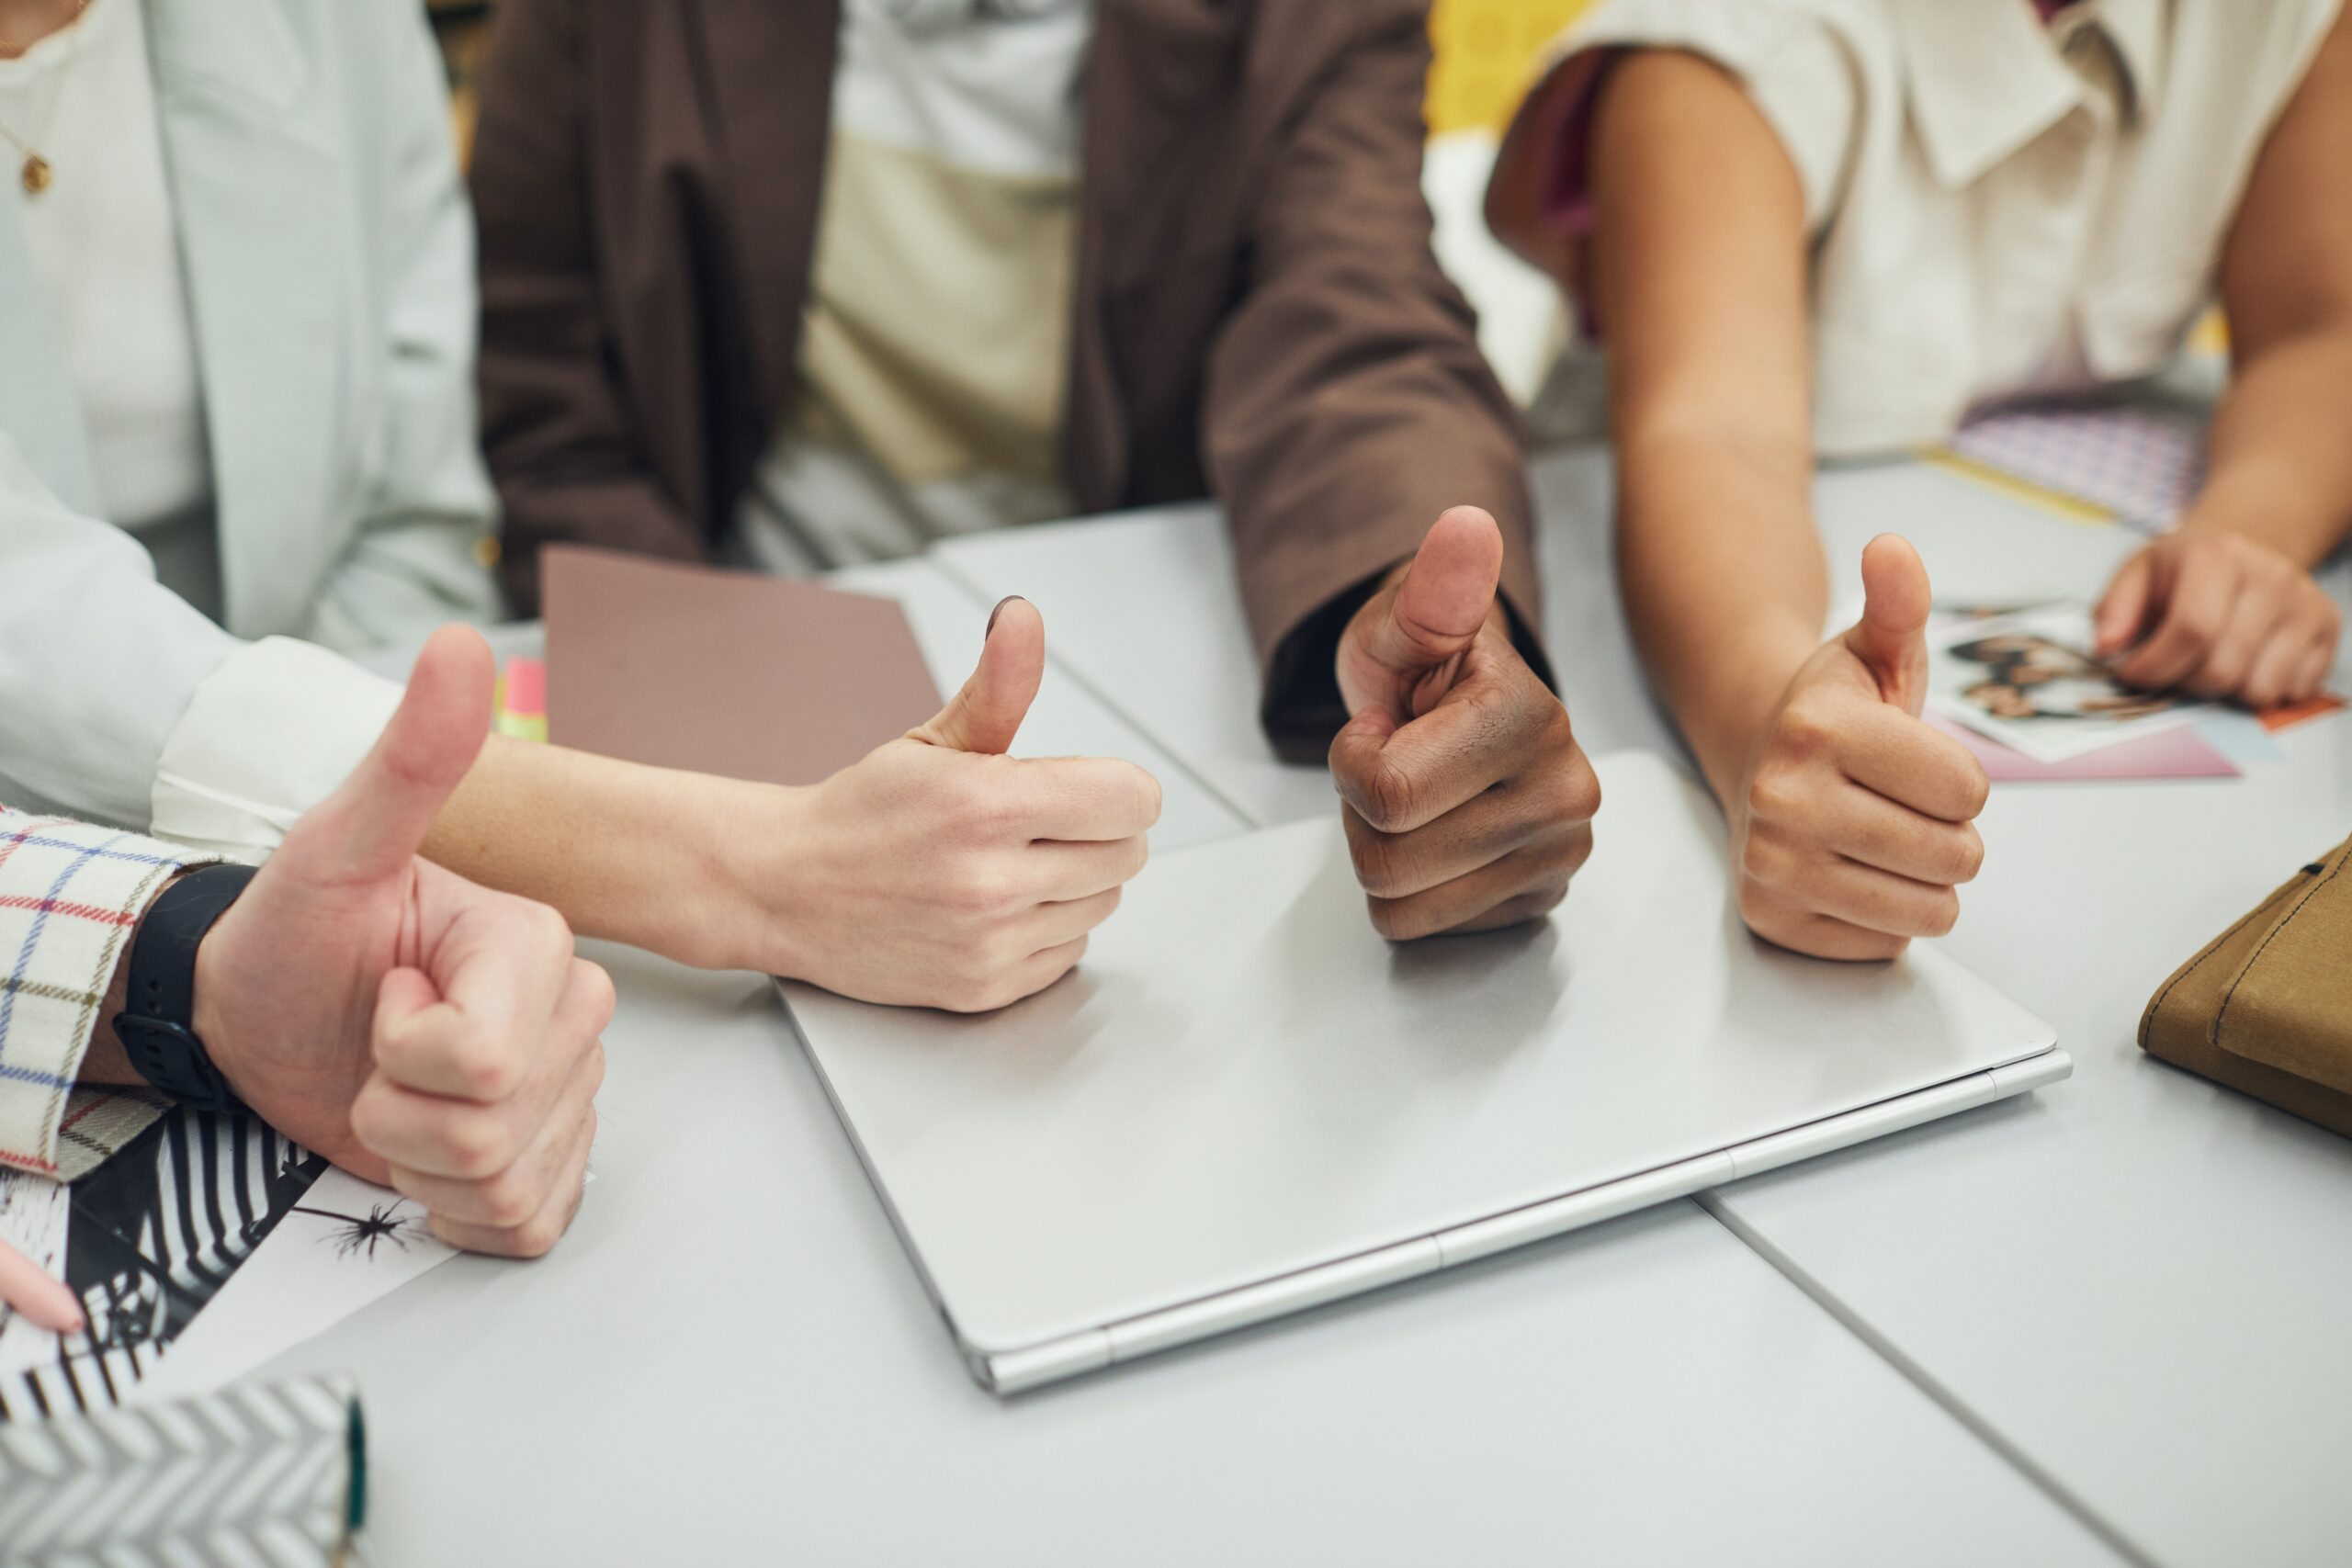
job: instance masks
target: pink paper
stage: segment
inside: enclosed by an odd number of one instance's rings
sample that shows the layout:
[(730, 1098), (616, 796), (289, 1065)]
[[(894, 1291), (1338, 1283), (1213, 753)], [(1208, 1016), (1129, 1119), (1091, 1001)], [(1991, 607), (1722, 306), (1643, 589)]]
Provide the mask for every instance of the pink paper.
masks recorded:
[(2235, 778), (2241, 772), (2190, 727), (2168, 729), (2055, 762), (2040, 761), (1932, 713), (1927, 720), (1967, 747), (1980, 760), (1992, 782), (2106, 782), (2139, 780)]

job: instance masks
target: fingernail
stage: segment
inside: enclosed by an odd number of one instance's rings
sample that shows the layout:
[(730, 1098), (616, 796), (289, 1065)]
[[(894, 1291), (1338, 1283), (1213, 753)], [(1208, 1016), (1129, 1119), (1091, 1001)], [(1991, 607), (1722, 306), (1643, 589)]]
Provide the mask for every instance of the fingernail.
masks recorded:
[(984, 632), (984, 643), (992, 633), (994, 625), (1005, 605), (1021, 599), (1021, 594), (1004, 596), (992, 609)]

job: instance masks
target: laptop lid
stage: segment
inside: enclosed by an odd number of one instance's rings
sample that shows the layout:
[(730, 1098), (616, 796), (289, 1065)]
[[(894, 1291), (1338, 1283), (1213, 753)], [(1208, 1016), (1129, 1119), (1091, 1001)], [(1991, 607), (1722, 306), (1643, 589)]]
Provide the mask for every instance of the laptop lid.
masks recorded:
[(1655, 1201), (1732, 1178), (1730, 1151), (1809, 1127), (1792, 1145), (1807, 1154), (1993, 1097), (1990, 1070), (2053, 1053), (2050, 1028), (1928, 946), (1891, 964), (1843, 964), (1801, 958), (1756, 941), (1731, 907), (1720, 815), (1694, 784), (1654, 754), (1625, 752), (1598, 762), (1605, 796), (1593, 854), (1555, 916), (1529, 929), (1393, 946), (1371, 930), (1336, 815), (1156, 857), (1070, 976), (1016, 1006), (978, 1018), (867, 1006), (795, 983), (782, 986), (798, 1032), (919, 1269), (982, 1382), (1005, 1390), (1457, 1260), (1437, 1239), (1450, 1233), (1524, 1240), (1577, 1224), (1495, 1223), (1596, 1189)]

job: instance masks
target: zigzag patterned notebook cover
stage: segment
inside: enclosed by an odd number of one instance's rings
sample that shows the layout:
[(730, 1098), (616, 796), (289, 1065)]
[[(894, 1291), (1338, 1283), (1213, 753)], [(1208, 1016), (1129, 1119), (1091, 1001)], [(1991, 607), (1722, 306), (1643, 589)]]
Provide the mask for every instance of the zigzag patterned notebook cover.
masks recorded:
[(334, 1376), (244, 1384), (219, 1393), (147, 1405), (0, 1425), (0, 1556), (23, 1568), (75, 1568), (102, 1562), (113, 1568), (342, 1564), (365, 1514), (364, 1431), (356, 1389), (347, 1378)]

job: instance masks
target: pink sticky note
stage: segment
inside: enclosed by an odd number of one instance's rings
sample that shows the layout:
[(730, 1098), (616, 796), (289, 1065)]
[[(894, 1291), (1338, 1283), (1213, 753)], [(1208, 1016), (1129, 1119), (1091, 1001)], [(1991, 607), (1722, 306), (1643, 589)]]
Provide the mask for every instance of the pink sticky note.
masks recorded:
[(503, 712), (514, 716), (544, 716), (546, 710), (546, 673), (544, 662), (538, 659), (517, 655), (510, 659), (505, 667)]
[(2040, 761), (1936, 715), (1929, 714), (1927, 721), (1959, 740), (1977, 757), (1993, 782), (2111, 782), (2139, 780), (2234, 778), (2240, 771), (2191, 728), (2177, 727), (2055, 762)]

